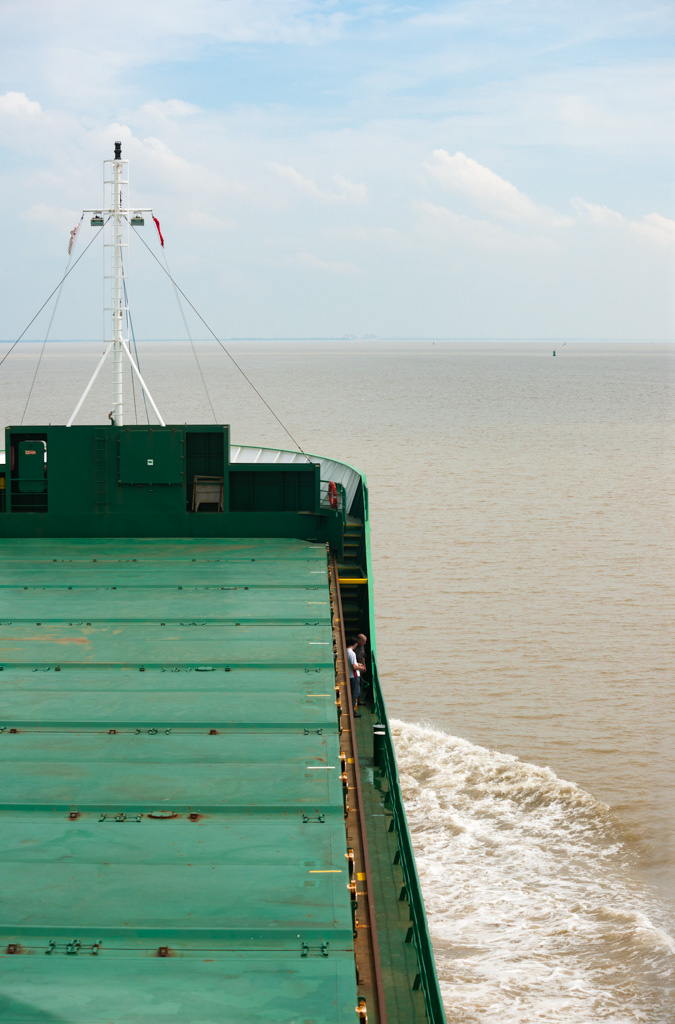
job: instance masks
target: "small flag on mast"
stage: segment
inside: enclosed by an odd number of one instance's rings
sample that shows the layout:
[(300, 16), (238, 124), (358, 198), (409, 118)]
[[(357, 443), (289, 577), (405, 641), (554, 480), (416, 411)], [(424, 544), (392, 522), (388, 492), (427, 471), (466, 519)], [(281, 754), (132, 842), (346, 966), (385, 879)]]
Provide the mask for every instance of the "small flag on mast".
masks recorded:
[(161, 245), (161, 247), (164, 247), (164, 239), (161, 231), (160, 224), (159, 220), (153, 215), (153, 220), (155, 224), (157, 230)]
[(71, 230), (70, 234), (68, 246), (68, 255), (70, 256), (72, 252), (79, 230), (82, 220)]

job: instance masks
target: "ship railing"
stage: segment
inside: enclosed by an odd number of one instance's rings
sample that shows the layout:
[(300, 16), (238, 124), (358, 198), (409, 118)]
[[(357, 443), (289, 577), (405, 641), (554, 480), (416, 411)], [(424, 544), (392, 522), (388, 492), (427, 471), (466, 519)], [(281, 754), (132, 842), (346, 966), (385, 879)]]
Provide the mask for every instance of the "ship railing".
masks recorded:
[(345, 488), (341, 483), (322, 479), (319, 486), (320, 507), (326, 509), (331, 509), (338, 512), (342, 515), (343, 522), (346, 521), (346, 511), (347, 505)]
[(306, 463), (308, 458), (320, 467), (320, 477), (326, 484), (331, 481), (344, 487), (346, 512), (350, 513), (361, 486), (362, 476), (359, 471), (345, 463), (319, 456), (278, 449), (232, 445), (230, 449), (230, 463), (283, 464)]
[(436, 969), (412, 842), (407, 824), (394, 748), (379, 680), (376, 660), (373, 655), (372, 663), (373, 693), (378, 720), (386, 726), (379, 738), (378, 766), (385, 772), (388, 783), (388, 796), (398, 843), (404, 888), (403, 896), (407, 899), (410, 908), (412, 935), (417, 954), (419, 970), (419, 985), (423, 992), (429, 1024), (445, 1024), (446, 1020)]

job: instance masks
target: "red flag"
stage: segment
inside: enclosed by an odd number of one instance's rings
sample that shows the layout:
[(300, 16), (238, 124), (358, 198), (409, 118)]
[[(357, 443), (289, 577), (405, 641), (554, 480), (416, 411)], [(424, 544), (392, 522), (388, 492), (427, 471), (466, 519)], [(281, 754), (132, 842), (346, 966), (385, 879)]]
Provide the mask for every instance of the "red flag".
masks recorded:
[(69, 239), (68, 248), (68, 255), (70, 256), (72, 252), (74, 244), (77, 238), (81, 221), (76, 225), (76, 227), (71, 230)]
[(164, 247), (164, 239), (161, 231), (160, 224), (159, 220), (153, 215), (153, 220), (155, 224), (158, 234), (160, 241), (162, 247)]

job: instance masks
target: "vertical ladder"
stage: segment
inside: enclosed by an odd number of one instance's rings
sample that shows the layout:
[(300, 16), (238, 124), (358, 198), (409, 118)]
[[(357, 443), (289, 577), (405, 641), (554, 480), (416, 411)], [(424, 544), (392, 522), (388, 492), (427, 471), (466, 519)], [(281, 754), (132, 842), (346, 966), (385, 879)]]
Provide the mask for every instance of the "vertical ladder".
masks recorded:
[[(343, 556), (340, 566), (340, 576), (344, 578), (362, 578), (364, 574), (364, 567), (362, 563), (365, 559), (364, 523), (355, 517), (348, 516), (344, 527)], [(340, 583), (340, 588), (343, 610), (345, 630), (348, 636), (363, 630), (364, 596), (361, 592), (361, 584)]]
[(360, 606), (360, 585), (340, 583), (340, 592), (342, 603), (344, 627), (347, 637), (354, 635), (362, 630), (362, 617), (363, 613)]
[(363, 545), (364, 529), (363, 523), (353, 517), (349, 516), (344, 528), (344, 548), (343, 563), (346, 565), (354, 565), (358, 564)]

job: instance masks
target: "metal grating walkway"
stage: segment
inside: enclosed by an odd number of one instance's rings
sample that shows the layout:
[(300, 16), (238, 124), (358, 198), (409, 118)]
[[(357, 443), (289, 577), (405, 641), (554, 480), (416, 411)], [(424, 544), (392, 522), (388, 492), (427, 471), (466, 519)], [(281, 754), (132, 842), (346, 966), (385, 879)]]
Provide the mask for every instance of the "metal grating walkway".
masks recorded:
[(294, 540), (0, 540), (0, 664), (2, 781), (0, 785), (0, 956), (0, 1019), (23, 1024), (221, 1024), (232, 1021), (317, 1024), (355, 1021), (356, 988), (337, 724), (326, 548)]

